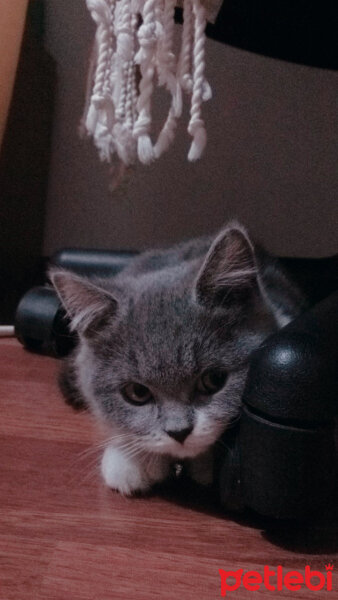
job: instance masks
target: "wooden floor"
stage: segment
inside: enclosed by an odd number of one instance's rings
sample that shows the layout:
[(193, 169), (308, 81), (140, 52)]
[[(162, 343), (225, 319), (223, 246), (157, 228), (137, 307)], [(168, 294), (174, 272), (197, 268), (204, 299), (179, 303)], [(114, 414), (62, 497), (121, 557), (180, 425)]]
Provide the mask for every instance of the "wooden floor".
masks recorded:
[(257, 570), (262, 573), (264, 565), (303, 571), (306, 564), (325, 573), (325, 563), (334, 563), (333, 592), (301, 590), (272, 592), (262, 587), (260, 591), (250, 592), (243, 588), (227, 593), (227, 598), (243, 599), (260, 598), (338, 598), (337, 522), (329, 518), (298, 530), (243, 518), (237, 520), (208, 505), (206, 499), (191, 490), (177, 492), (167, 490), (146, 498), (127, 499), (105, 488), (97, 471), (98, 453), (89, 450), (101, 440), (89, 413), (77, 413), (64, 404), (56, 385), (57, 360), (26, 353), (15, 340), (1, 340), (0, 345), (0, 438), (1, 454), (0, 497), (0, 600), (107, 600), (116, 599), (151, 600), (157, 598), (165, 600), (213, 600), (221, 597), (219, 569), (232, 570)]

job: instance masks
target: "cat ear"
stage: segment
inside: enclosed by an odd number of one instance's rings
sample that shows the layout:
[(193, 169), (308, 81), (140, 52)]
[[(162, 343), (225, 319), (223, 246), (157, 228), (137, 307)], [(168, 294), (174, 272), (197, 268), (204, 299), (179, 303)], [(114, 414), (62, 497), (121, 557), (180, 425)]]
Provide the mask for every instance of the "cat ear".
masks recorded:
[(117, 301), (109, 292), (99, 287), (92, 282), (73, 273), (55, 267), (50, 269), (48, 275), (63, 305), (70, 320), (70, 330), (76, 331), (80, 334), (88, 334), (93, 328), (107, 316), (115, 313), (117, 309)]
[(195, 289), (196, 298), (200, 303), (211, 305), (221, 305), (236, 299), (244, 299), (257, 284), (257, 268), (253, 246), (245, 229), (237, 222), (232, 223), (218, 235), (212, 244), (197, 278)]

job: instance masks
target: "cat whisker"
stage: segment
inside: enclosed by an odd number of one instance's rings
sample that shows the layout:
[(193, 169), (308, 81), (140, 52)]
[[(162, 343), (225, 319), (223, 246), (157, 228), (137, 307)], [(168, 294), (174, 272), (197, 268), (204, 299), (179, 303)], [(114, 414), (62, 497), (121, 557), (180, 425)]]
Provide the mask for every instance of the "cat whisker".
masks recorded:
[(84, 472), (81, 478), (81, 482), (82, 484), (86, 484), (94, 482), (98, 477), (100, 472), (98, 463), (97, 465), (93, 464), (85, 474)]
[(139, 447), (142, 446), (141, 440), (135, 439), (128, 441), (122, 444), (117, 444), (117, 446), (119, 449), (120, 450), (127, 450), (135, 447)]
[(74, 467), (79, 467), (83, 464), (86, 464), (87, 460), (96, 455), (96, 457), (97, 457), (99, 453), (99, 449), (90, 447), (85, 450), (77, 455), (75, 455), (73, 459), (69, 462), (68, 467), (70, 470), (76, 468)]
[(140, 445), (138, 445), (134, 447), (125, 452), (123, 452), (123, 456), (128, 459), (135, 458), (135, 456), (137, 456), (145, 453), (146, 452), (144, 448)]
[(106, 440), (102, 442), (98, 442), (90, 446), (81, 452), (76, 455), (75, 460), (80, 460), (84, 459), (88, 456), (100, 451), (101, 449), (106, 447), (108, 442), (108, 440)]
[(141, 445), (141, 441), (136, 439), (135, 439), (128, 442), (126, 442), (122, 444), (115, 444), (113, 445), (123, 452), (135, 447), (139, 447)]
[(74, 468), (75, 464), (71, 465), (68, 465), (68, 469), (65, 470), (65, 475), (69, 481), (67, 482), (67, 486), (72, 486), (76, 487), (83, 482), (87, 481), (87, 476), (91, 474), (93, 475), (98, 473), (99, 468), (99, 464), (98, 457), (95, 457), (95, 459), (82, 465), (81, 469), (77, 468), (74, 474)]
[(134, 439), (132, 434), (118, 434), (118, 435), (111, 437), (96, 443), (90, 446), (75, 456), (70, 465), (71, 467), (93, 455), (98, 454), (102, 450), (109, 446), (112, 442), (116, 442), (120, 440), (127, 443), (127, 439)]
[(75, 466), (78, 463), (94, 456), (95, 463), (99, 464), (101, 450), (106, 448), (112, 443), (120, 449), (124, 454), (137, 448), (139, 448), (139, 441), (131, 434), (119, 434), (97, 443), (92, 447), (87, 448), (76, 457), (69, 466), (71, 468)]
[(229, 422), (226, 427), (225, 432), (235, 427), (241, 418), (242, 417), (242, 413), (240, 412), (239, 414), (230, 421)]
[(149, 451), (146, 451), (148, 455), (147, 467), (151, 470), (155, 464), (158, 457), (156, 454), (148, 450)]

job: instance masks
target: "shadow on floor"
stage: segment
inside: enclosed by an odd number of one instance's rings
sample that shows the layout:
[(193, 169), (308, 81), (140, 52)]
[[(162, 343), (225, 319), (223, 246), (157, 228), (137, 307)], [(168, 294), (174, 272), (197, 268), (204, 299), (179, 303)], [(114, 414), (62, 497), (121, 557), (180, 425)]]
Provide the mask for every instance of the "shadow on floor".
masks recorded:
[(325, 514), (317, 515), (310, 520), (302, 522), (298, 522), (290, 520), (279, 520), (263, 517), (248, 509), (240, 513), (226, 511), (221, 505), (218, 498), (218, 491), (214, 488), (204, 488), (196, 484), (185, 477), (181, 476), (155, 488), (153, 494), (186, 508), (198, 511), (226, 521), (232, 520), (243, 526), (261, 530), (262, 538), (275, 545), (292, 552), (313, 555), (329, 555), (332, 561), (332, 555), (338, 552), (338, 494), (336, 494), (331, 506), (325, 508)]

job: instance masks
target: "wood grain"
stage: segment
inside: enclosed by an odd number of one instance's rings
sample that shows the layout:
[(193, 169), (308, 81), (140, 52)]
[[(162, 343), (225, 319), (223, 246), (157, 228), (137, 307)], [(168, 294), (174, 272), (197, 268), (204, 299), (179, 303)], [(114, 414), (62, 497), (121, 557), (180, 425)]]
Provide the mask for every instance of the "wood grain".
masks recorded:
[[(240, 568), (262, 572), (265, 564), (274, 567), (281, 564), (285, 570), (303, 570), (306, 564), (325, 573), (325, 563), (336, 563), (333, 575), (334, 590), (337, 590), (337, 522), (331, 517), (302, 528), (282, 527), (245, 517), (240, 519), (224, 514), (194, 489), (160, 490), (146, 498), (127, 499), (105, 488), (98, 473), (99, 452), (96, 448), (102, 437), (89, 413), (77, 413), (64, 404), (56, 384), (57, 361), (25, 352), (15, 340), (0, 340), (0, 442), (1, 454), (0, 497), (0, 600), (95, 600), (125, 599), (148, 600), (159, 598), (166, 600), (213, 600), (221, 597), (219, 569), (235, 570)], [(299, 591), (279, 591), (278, 598), (334, 598), (335, 592), (310, 592), (305, 587)], [(270, 598), (272, 594), (263, 587), (259, 592), (250, 592), (242, 588), (226, 595), (236, 599)]]

